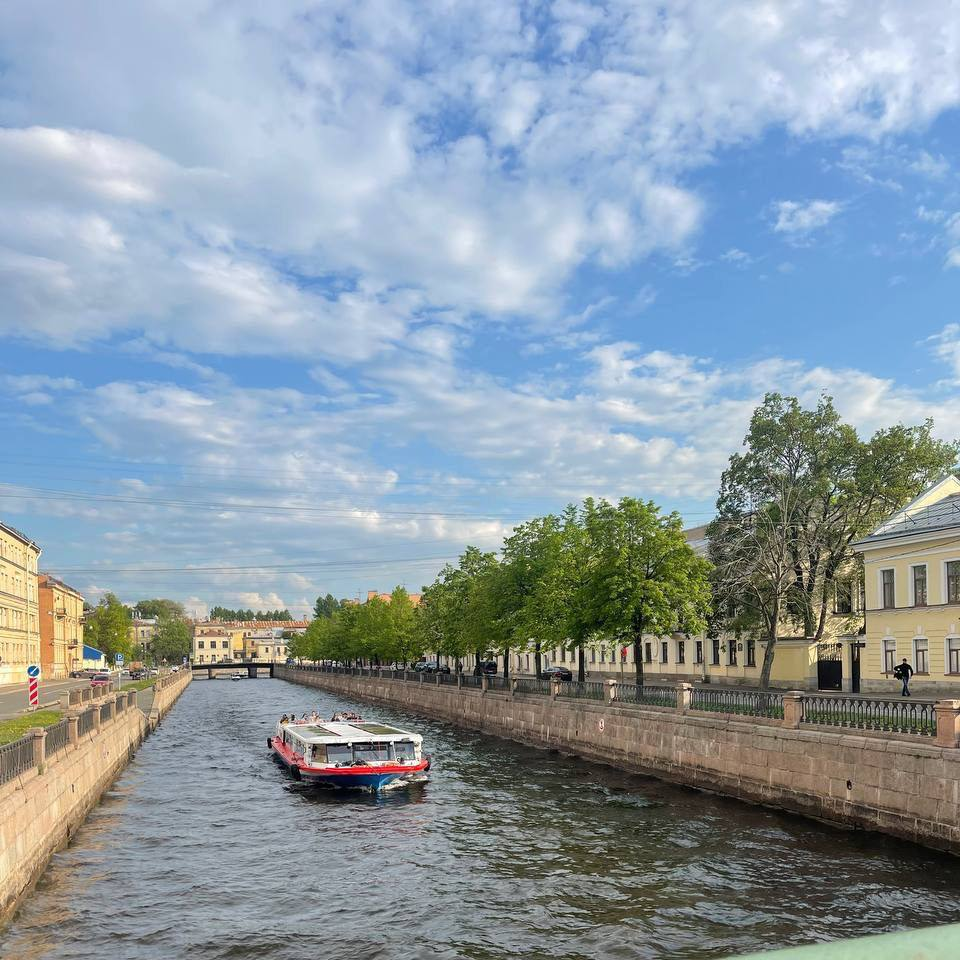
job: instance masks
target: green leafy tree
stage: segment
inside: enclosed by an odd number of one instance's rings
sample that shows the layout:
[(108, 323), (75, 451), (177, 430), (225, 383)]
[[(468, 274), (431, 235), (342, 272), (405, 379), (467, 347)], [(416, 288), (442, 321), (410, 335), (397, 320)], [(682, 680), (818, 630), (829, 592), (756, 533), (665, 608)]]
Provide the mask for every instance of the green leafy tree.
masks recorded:
[(852, 565), (851, 544), (946, 473), (957, 460), (958, 446), (933, 439), (931, 421), (918, 426), (899, 425), (878, 431), (868, 440), (861, 440), (853, 427), (842, 422), (829, 397), (822, 397), (815, 409), (805, 410), (796, 398), (771, 393), (753, 414), (742, 454), (733, 455), (722, 477), (715, 520), (709, 527), (710, 554), (716, 568), (717, 628), (751, 631), (764, 639), (766, 646), (760, 681), (763, 688), (768, 685), (779, 635), (792, 623), (810, 640), (820, 640), (825, 628), (829, 602), (835, 591), (837, 578)]
[(628, 639), (633, 645), (637, 683), (643, 684), (642, 640), (645, 633), (661, 636), (677, 631), (696, 633), (705, 629), (711, 609), (710, 563), (694, 552), (685, 539), (680, 515), (674, 513), (664, 517), (653, 502), (624, 497), (615, 506), (603, 500), (587, 505), (585, 520), (589, 538), (594, 546), (596, 561), (591, 567), (587, 601), (588, 615), (603, 635), (619, 641)]
[(153, 641), (153, 655), (158, 660), (170, 663), (180, 663), (183, 657), (188, 657), (191, 651), (192, 637), (190, 627), (181, 617), (166, 616), (160, 618)]
[(314, 616), (317, 618), (331, 618), (338, 612), (341, 607), (341, 602), (335, 598), (332, 594), (329, 593), (324, 596), (319, 596), (316, 601), (314, 608)]
[(131, 616), (129, 608), (122, 604), (113, 593), (107, 593), (95, 608), (85, 613), (84, 630), (84, 642), (95, 647), (103, 652), (109, 661), (113, 661), (118, 653), (123, 655), (128, 660), (132, 658), (133, 645), (129, 637), (129, 628), (131, 624)]
[(159, 598), (148, 600), (139, 600), (133, 609), (133, 613), (136, 618), (143, 619), (182, 619), (186, 616), (183, 604), (169, 599)]

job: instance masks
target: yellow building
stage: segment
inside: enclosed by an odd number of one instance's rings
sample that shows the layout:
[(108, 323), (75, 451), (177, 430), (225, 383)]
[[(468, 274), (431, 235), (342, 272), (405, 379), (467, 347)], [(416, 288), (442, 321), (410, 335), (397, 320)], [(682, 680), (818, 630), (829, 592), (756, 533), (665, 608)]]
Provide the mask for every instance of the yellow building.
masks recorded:
[(893, 677), (893, 668), (905, 658), (915, 671), (911, 689), (917, 695), (960, 695), (960, 480), (951, 475), (934, 485), (853, 547), (863, 557), (866, 595), (866, 645), (864, 653), (863, 691), (899, 694), (901, 685)]
[(40, 649), (38, 591), (38, 564), (41, 548), (21, 532), (12, 527), (0, 522), (0, 684), (21, 683), (27, 679), (26, 667), (31, 664), (40, 664)]
[(132, 645), (135, 661), (152, 653), (153, 642), (157, 632), (158, 622), (156, 618), (137, 618), (132, 621), (128, 631), (128, 638)]
[(56, 679), (66, 677), (71, 671), (83, 669), (83, 612), (84, 598), (78, 591), (47, 574), (38, 574), (38, 596), (40, 647), (40, 661), (43, 679)]

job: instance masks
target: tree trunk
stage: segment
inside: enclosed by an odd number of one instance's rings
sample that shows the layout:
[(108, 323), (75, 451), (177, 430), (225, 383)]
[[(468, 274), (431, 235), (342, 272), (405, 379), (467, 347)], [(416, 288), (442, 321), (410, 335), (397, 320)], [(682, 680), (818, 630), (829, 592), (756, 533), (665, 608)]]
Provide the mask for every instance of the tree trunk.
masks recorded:
[(540, 641), (538, 639), (535, 643), (534, 659), (535, 661), (535, 672), (537, 679), (541, 679), (542, 667), (542, 658)]
[(633, 647), (635, 662), (636, 685), (642, 689), (644, 678), (644, 668), (642, 650), (642, 637), (635, 637), (633, 641)]
[(578, 682), (584, 682), (586, 673), (585, 668), (585, 653), (583, 644), (579, 644), (577, 648), (578, 652)]
[(778, 635), (780, 602), (774, 602), (769, 623), (769, 634), (760, 676), (760, 690), (767, 690), (769, 686)]
[(510, 650), (507, 646), (503, 651), (504, 662), (503, 669), (503, 676), (504, 680), (509, 680), (509, 656)]
[(828, 607), (828, 598), (825, 593), (821, 600), (821, 605), (817, 628), (813, 638), (817, 643), (821, 640), (825, 629)]

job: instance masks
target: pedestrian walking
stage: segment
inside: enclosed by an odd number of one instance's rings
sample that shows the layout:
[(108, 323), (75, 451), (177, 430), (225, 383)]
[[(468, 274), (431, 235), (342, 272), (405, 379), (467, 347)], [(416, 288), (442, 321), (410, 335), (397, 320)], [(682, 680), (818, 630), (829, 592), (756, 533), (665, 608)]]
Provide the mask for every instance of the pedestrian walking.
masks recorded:
[(901, 697), (910, 697), (909, 682), (914, 671), (905, 657), (901, 663), (894, 669), (894, 677), (898, 679), (902, 682), (902, 686)]

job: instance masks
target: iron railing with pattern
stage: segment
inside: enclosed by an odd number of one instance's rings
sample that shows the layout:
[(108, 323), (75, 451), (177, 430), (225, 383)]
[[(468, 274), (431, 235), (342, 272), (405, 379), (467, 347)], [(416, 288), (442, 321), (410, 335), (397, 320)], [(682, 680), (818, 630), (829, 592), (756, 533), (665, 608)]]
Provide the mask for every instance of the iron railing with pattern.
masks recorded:
[(47, 728), (47, 736), (45, 742), (45, 754), (47, 758), (64, 749), (69, 745), (69, 725), (67, 720), (63, 720)]
[(521, 678), (516, 681), (516, 692), (521, 693), (543, 695), (550, 696), (552, 692), (552, 681), (547, 679), (525, 678)]
[(112, 717), (112, 703), (105, 703), (100, 706), (100, 717), (101, 723), (108, 722)]
[(78, 728), (78, 734), (81, 736), (88, 734), (95, 728), (95, 710), (100, 708), (95, 707), (82, 712), (79, 717)]
[(468, 674), (462, 674), (462, 686), (464, 687), (477, 688), (478, 689), (482, 687), (482, 678), (480, 675)]
[(488, 690), (501, 690), (510, 691), (510, 682), (501, 676), (495, 675), (488, 675)]
[(436, 678), (438, 683), (441, 684), (457, 685), (457, 675), (453, 673), (437, 673)]
[(645, 685), (641, 687), (635, 684), (621, 683), (617, 682), (615, 689), (615, 700), (619, 702), (650, 706), (655, 706), (676, 708), (678, 704), (678, 688), (670, 686), (655, 686)]
[(606, 695), (606, 684), (601, 681), (565, 681), (560, 683), (560, 695), (564, 696), (600, 700), (604, 700)]
[(30, 770), (34, 764), (34, 756), (33, 739), (32, 734), (0, 747), (0, 783), (5, 783)]
[(697, 687), (692, 690), (691, 709), (699, 711), (778, 719), (783, 719), (783, 697), (781, 693), (762, 691), (709, 688)]
[(878, 700), (836, 696), (814, 696), (802, 696), (801, 723), (881, 731), (921, 736), (935, 736), (937, 731), (935, 701), (928, 701), (909, 699), (893, 700)]

